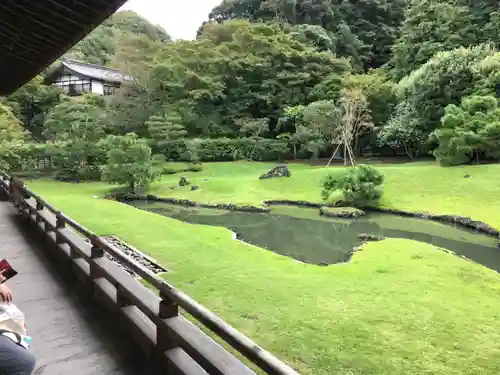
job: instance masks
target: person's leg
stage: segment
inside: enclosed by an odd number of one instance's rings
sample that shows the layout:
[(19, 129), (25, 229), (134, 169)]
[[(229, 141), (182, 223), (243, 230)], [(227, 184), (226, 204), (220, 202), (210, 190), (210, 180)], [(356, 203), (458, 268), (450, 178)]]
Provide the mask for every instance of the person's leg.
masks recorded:
[(8, 338), (0, 335), (0, 375), (31, 375), (34, 369), (36, 361), (34, 355), (28, 350), (18, 345)]

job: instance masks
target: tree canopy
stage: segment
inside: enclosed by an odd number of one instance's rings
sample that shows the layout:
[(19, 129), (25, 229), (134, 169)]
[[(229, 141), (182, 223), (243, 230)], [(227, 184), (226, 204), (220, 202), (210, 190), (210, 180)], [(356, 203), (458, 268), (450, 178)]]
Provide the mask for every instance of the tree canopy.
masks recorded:
[[(122, 48), (127, 48), (127, 40), (142, 37), (152, 42), (169, 42), (171, 39), (164, 29), (157, 25), (154, 25), (133, 11), (121, 11), (113, 15), (80, 42), (67, 52), (66, 56), (80, 61), (90, 63), (102, 65), (112, 65), (115, 55), (120, 53)], [(140, 57), (146, 57), (142, 53)]]
[(209, 16), (210, 21), (220, 23), (227, 20), (236, 19), (245, 19), (253, 22), (262, 21), (289, 25), (288, 30), (314, 41), (322, 40), (322, 45), (340, 56), (350, 57), (355, 64), (365, 69), (379, 67), (388, 61), (390, 54), (390, 48), (398, 34), (399, 26), (403, 21), (407, 0), (397, 0), (389, 2), (383, 0), (344, 1), (334, 0), (307, 1), (293, 0), (224, 0), (221, 4), (213, 9)]
[[(434, 0), (348, 0), (223, 0), (207, 17), (194, 40), (172, 41), (164, 30), (130, 11), (116, 13), (68, 52), (67, 57), (116, 68), (132, 77), (111, 95), (101, 98), (90, 95), (71, 99), (54, 87), (43, 85), (43, 77), (38, 77), (8, 97), (1, 99), (0, 117), (4, 153), (9, 160), (5, 165), (20, 165), (23, 158), (34, 166), (36, 159), (48, 160), (67, 174), (81, 178), (99, 178), (109, 156), (102, 141), (111, 135), (131, 142), (131, 134), (159, 155), (156, 160), (212, 161), (241, 159), (272, 160), (292, 158), (340, 158), (353, 163), (361, 156), (371, 154), (414, 157), (433, 155), (445, 165), (497, 158), (494, 128), (476, 125), (483, 114), (469, 108), (471, 101), (491, 104), (500, 97), (500, 12), (495, 0)], [(487, 120), (496, 123), (496, 106), (487, 113)]]

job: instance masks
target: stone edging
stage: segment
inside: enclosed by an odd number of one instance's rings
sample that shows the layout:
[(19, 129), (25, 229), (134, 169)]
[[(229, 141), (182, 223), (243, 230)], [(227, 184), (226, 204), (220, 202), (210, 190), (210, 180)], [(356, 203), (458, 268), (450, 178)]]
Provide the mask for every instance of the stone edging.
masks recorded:
[(231, 203), (200, 203), (186, 199), (169, 198), (165, 198), (152, 195), (147, 195), (143, 196), (139, 195), (123, 194), (119, 194), (115, 195), (109, 195), (105, 198), (121, 201), (141, 200), (161, 202), (171, 204), (180, 205), (186, 207), (197, 207), (215, 209), (219, 209), (231, 211), (262, 213), (271, 212), (271, 207), (261, 207), (249, 205), (239, 205)]
[[(227, 210), (232, 211), (260, 213), (271, 212), (271, 205), (283, 205), (314, 208), (328, 207), (328, 205), (299, 200), (267, 200), (262, 203), (266, 206), (240, 205), (229, 203), (224, 203), (220, 204), (214, 203), (200, 203), (186, 199), (164, 198), (152, 195), (144, 195), (118, 194), (116, 195), (107, 195), (106, 198), (122, 201), (137, 200), (144, 200), (155, 201), (179, 205), (187, 207), (196, 207)], [(451, 224), (455, 224), (466, 228), (473, 229), (477, 231), (491, 236), (500, 237), (500, 231), (483, 222), (471, 219), (473, 218), (454, 215), (435, 214), (424, 212), (412, 212), (391, 208), (367, 207), (362, 210), (369, 212), (389, 213), (401, 216), (418, 218)], [(331, 207), (336, 207), (332, 204)]]
[(305, 201), (283, 200), (267, 200), (263, 202), (266, 205), (283, 205), (294, 206), (303, 207), (316, 208), (320, 208), (323, 206), (329, 206), (324, 204), (319, 204)]
[(454, 215), (436, 214), (421, 212), (411, 212), (389, 208), (383, 208), (371, 207), (366, 209), (367, 211), (396, 214), (401, 216), (412, 217), (446, 223), (450, 224), (454, 224), (481, 232), (492, 236), (499, 237), (500, 231), (483, 222), (471, 219), (473, 218)]
[(358, 234), (357, 238), (362, 241), (366, 243), (367, 242), (375, 242), (384, 240), (387, 237), (382, 236), (364, 233), (360, 233), (362, 234)]

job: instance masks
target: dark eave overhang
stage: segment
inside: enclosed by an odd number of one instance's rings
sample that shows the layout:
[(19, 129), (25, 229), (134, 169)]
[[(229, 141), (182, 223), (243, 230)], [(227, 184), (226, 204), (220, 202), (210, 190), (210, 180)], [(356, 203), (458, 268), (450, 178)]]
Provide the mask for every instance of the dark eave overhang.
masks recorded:
[(0, 4), (0, 95), (7, 95), (23, 85), (41, 72), (116, 11), (127, 0), (2, 0)]

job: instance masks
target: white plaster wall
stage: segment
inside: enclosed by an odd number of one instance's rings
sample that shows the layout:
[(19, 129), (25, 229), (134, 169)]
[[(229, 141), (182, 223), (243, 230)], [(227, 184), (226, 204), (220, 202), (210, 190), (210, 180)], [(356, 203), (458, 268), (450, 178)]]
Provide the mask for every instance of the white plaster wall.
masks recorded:
[(104, 94), (104, 90), (103, 83), (98, 81), (92, 80), (92, 93), (95, 94), (102, 95)]

